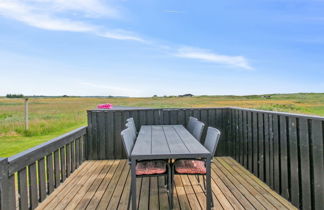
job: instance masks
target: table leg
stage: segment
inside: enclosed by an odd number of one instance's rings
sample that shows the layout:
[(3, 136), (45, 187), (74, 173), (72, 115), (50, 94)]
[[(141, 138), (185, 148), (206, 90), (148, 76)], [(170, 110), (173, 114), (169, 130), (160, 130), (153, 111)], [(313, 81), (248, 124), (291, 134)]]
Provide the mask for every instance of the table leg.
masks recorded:
[(211, 187), (211, 159), (209, 156), (206, 161), (206, 167), (207, 171), (206, 176), (206, 187), (207, 187), (206, 191), (207, 197), (206, 202), (207, 202), (206, 204), (207, 210), (210, 210), (211, 209), (211, 205), (212, 201), (211, 200), (212, 196)]
[(137, 204), (136, 199), (136, 161), (137, 160), (133, 159), (131, 161), (131, 189), (132, 193), (131, 191), (132, 204), (131, 207), (132, 205), (132, 210), (136, 210), (137, 209), (136, 206), (136, 202)]

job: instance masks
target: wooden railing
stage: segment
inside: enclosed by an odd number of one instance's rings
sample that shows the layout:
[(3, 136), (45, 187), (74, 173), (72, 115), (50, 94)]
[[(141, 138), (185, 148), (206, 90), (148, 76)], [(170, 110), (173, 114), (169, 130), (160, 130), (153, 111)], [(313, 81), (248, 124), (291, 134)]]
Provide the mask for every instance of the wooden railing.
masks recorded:
[(257, 176), (277, 192), (293, 203), (297, 207), (301, 209), (323, 209), (324, 205), (324, 177), (323, 148), (324, 118), (313, 116), (274, 112), (237, 108), (230, 108), (228, 114), (230, 121), (230, 127), (227, 127), (230, 141), (229, 155), (233, 157), (246, 168)]
[(130, 117), (134, 118), (138, 130), (141, 125), (152, 124), (187, 124), (189, 116), (194, 116), (205, 123), (206, 127), (211, 126), (218, 128), (222, 133), (216, 155), (221, 156), (231, 156), (280, 194), (289, 200), (300, 209), (322, 209), (324, 205), (324, 162), (323, 158), (324, 126), (324, 118), (320, 117), (238, 108), (206, 108), (184, 109), (160, 109), (124, 108), (109, 110), (94, 110), (88, 111), (88, 127), (83, 127), (46, 143), (9, 158), (0, 159), (0, 209), (32, 209), (57, 187), (72, 172), (80, 165), (84, 159), (116, 159), (125, 158), (120, 136), (120, 131), (124, 128), (125, 120)]
[(60, 185), (85, 159), (84, 152), (84, 143), (86, 136), (87, 127), (82, 127), (45, 143), (8, 158), (0, 158), (0, 209), (3, 210), (26, 209), (33, 209), (37, 207), (38, 203), (42, 201)]
[(94, 110), (88, 111), (88, 120), (89, 130), (86, 151), (86, 158), (91, 159), (114, 159), (125, 158), (119, 132), (124, 128), (125, 120), (129, 117), (133, 117), (138, 129), (144, 124), (187, 124), (189, 116), (194, 116), (205, 123), (206, 127), (211, 126), (218, 128), (223, 133), (215, 156), (231, 156), (266, 183), (273, 189), (301, 209), (322, 209), (324, 205), (324, 179), (323, 148), (324, 118), (314, 116), (236, 108), (197, 108), (193, 109), (136, 109)]
[(220, 156), (227, 154), (226, 129), (228, 122), (226, 115), (228, 109), (224, 108), (189, 109), (145, 109), (141, 108), (139, 109), (134, 108), (130, 109), (94, 110), (88, 111), (88, 137), (86, 151), (86, 158), (95, 160), (100, 159), (115, 159), (126, 158), (122, 145), (120, 133), (125, 127), (126, 118), (133, 117), (138, 130), (141, 125), (177, 124), (181, 124), (185, 125), (187, 123), (189, 116), (194, 116), (198, 118), (206, 124), (206, 126), (210, 126), (217, 127), (223, 134), (220, 140), (218, 149), (216, 154)]

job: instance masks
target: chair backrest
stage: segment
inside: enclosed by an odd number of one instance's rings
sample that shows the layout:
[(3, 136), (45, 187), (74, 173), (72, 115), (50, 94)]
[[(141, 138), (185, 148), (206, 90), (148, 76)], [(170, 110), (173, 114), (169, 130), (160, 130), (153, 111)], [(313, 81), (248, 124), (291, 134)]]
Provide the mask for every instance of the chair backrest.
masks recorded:
[(134, 123), (132, 121), (128, 121), (125, 125), (127, 129), (128, 128), (131, 130), (134, 137), (136, 140), (137, 133)]
[(130, 125), (137, 135), (137, 131), (134, 119), (131, 117), (132, 118), (128, 118), (126, 121), (128, 122), (126, 124), (130, 123)]
[(129, 128), (126, 129), (121, 132), (121, 134), (122, 140), (125, 151), (128, 158), (129, 159), (134, 145), (135, 139), (136, 138), (133, 134), (133, 131)]
[(195, 121), (198, 121), (198, 119), (191, 116), (190, 115), (189, 120), (187, 126), (187, 130), (192, 134), (193, 133), (194, 125)]
[(194, 123), (192, 135), (199, 141), (201, 140), (201, 138), (205, 125), (205, 124), (200, 121), (196, 120)]
[(206, 136), (204, 145), (205, 147), (211, 154), (213, 157), (215, 154), (216, 150), (219, 140), (221, 133), (219, 130), (213, 127), (208, 127)]

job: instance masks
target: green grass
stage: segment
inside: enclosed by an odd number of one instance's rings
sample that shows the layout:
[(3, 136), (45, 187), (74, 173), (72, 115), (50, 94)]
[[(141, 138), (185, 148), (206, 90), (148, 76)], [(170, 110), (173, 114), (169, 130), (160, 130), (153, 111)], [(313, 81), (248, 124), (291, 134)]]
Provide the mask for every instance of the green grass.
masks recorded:
[(16, 154), (33, 147), (59, 136), (70, 131), (79, 127), (83, 126), (85, 124), (80, 124), (69, 128), (60, 130), (61, 131), (54, 132), (49, 135), (37, 136), (30, 137), (12, 136), (6, 136), (0, 137), (0, 149), (1, 147), (0, 153), (0, 157), (9, 157)]
[(83, 125), (87, 125), (87, 119), (86, 110), (91, 109), (95, 109), (97, 104), (106, 103), (112, 103), (113, 105), (139, 107), (165, 108), (196, 107), (224, 107), (228, 106), (249, 108), (307, 114), (324, 116), (324, 93), (299, 93), (295, 94), (272, 94), (270, 100), (259, 95), (239, 96), (201, 96), (180, 98), (175, 96), (169, 97), (145, 98), (85, 98), (71, 97), (63, 98), (59, 97), (43, 98), (30, 98), (29, 102), (30, 124), (30, 129), (25, 132), (24, 125), (24, 99), (9, 99), (0, 97), (0, 156), (4, 157), (16, 154), (29, 148), (35, 146)]

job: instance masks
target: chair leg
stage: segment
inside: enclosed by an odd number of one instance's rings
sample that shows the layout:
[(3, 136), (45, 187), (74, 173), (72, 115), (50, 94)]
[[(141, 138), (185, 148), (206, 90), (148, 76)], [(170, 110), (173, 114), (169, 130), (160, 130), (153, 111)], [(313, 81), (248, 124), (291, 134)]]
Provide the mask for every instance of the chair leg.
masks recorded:
[(129, 210), (130, 206), (131, 197), (131, 193), (132, 191), (130, 187), (129, 197), (128, 201), (127, 210)]
[(169, 185), (170, 183), (169, 188), (169, 192), (170, 198), (169, 196), (170, 200), (170, 209), (173, 209), (173, 203), (174, 205), (173, 201), (174, 203), (173, 199), (173, 195), (174, 179), (174, 168), (175, 167), (171, 166), (170, 174), (170, 178)]
[(206, 190), (206, 184), (205, 175), (203, 175), (203, 178), (204, 190)]

